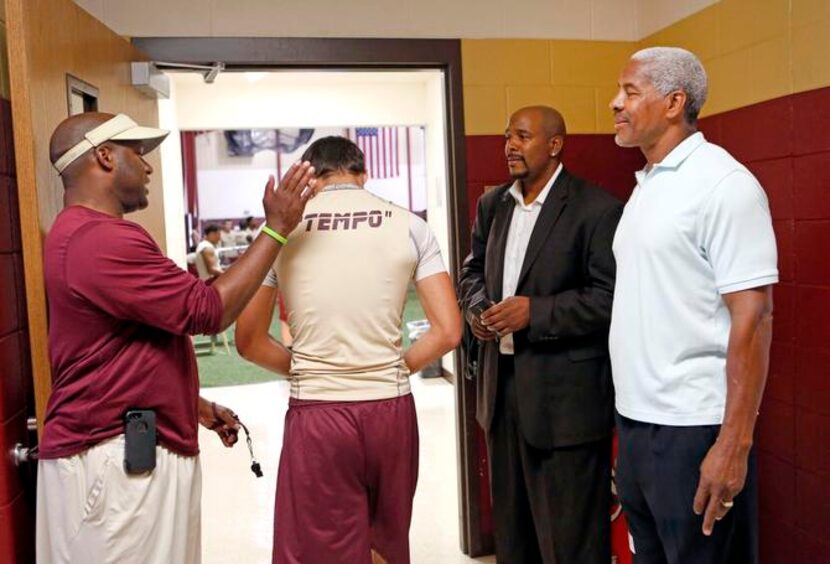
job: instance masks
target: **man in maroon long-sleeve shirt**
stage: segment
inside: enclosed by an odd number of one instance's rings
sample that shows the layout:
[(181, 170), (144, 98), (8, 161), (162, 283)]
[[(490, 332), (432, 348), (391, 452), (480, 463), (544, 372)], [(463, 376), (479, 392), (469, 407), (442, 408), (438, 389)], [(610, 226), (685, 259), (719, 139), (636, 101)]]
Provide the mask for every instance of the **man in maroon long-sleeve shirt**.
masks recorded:
[[(152, 562), (191, 563), (200, 561), (200, 475), (198, 457), (197, 422), (216, 430), (227, 447), (235, 443), (237, 424), (230, 410), (200, 399), (196, 361), (188, 335), (219, 332), (229, 325), (256, 291), (285, 241), (281, 234), (289, 234), (298, 223), (309, 195), (313, 170), (305, 163), (291, 168), (276, 191), (271, 177), (262, 198), (269, 229), (257, 238), (243, 257), (209, 286), (188, 274), (163, 255), (144, 228), (123, 218), (124, 214), (146, 207), (151, 166), (142, 158), (165, 138), (167, 131), (139, 126), (125, 115), (89, 113), (68, 118), (57, 127), (50, 142), (50, 159), (63, 180), (65, 209), (58, 215), (45, 243), (45, 278), (50, 314), (49, 343), (53, 382), (40, 449), (37, 543), (39, 563), (67, 562)], [(157, 428), (156, 469), (140, 474), (127, 474), (124, 465), (124, 414), (135, 408), (154, 410)]]

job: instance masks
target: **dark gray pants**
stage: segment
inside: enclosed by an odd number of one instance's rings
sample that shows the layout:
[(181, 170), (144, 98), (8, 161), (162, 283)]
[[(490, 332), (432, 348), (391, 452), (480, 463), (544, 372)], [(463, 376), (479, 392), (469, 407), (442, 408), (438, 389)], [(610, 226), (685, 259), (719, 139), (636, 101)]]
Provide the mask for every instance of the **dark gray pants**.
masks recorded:
[(735, 504), (722, 520), (715, 523), (712, 536), (707, 537), (702, 534), (703, 517), (693, 514), (693, 502), (700, 475), (699, 467), (708, 451), (716, 439), (720, 429), (718, 425), (685, 427), (660, 425), (634, 421), (617, 414), (617, 425), (619, 440), (616, 480), (618, 492), (635, 545), (635, 564), (753, 564), (758, 562), (757, 487), (754, 451), (750, 454), (748, 472), (744, 489), (734, 500)]
[(610, 538), (610, 472), (611, 444), (610, 439), (565, 448), (537, 449), (526, 443), (519, 426), (515, 385), (511, 367), (504, 371), (500, 365), (500, 382), (495, 415), (488, 438), (497, 562), (504, 564), (607, 564), (611, 561)]

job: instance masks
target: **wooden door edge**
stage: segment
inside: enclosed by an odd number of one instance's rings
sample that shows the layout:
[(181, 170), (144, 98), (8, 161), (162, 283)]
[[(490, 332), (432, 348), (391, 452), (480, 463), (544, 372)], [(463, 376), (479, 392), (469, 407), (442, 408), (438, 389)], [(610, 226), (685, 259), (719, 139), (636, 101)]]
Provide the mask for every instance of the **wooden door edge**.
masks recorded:
[(47, 312), (44, 278), (41, 229), (36, 174), (34, 139), (29, 81), (29, 66), (26, 42), (25, 0), (5, 0), (12, 115), (18, 197), (27, 310), (27, 322), (30, 347), (32, 376), (34, 381), (35, 407), (39, 436), (42, 429), (46, 406), (51, 389), (51, 373), (48, 353)]

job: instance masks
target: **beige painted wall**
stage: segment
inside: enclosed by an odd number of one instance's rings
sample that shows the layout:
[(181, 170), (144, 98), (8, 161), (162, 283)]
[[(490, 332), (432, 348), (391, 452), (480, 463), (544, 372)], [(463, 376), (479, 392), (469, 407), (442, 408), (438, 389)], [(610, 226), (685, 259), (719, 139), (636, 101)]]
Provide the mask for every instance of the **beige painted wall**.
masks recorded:
[[(628, 57), (638, 49), (658, 45), (680, 46), (695, 52), (702, 60), (709, 78), (709, 97), (701, 112), (704, 117), (782, 96), (828, 86), (830, 80), (830, 0), (722, 0), (636, 42), (616, 42), (512, 39), (462, 40), (465, 123), (466, 134), (500, 134), (510, 113), (522, 105), (545, 104), (555, 106), (564, 113), (571, 133), (613, 133), (612, 114), (607, 105), (615, 92), (618, 75)], [(655, 1), (655, 7), (673, 4), (668, 0)]]
[(564, 115), (569, 133), (613, 133), (613, 119), (608, 104), (614, 92), (619, 71), (636, 47), (634, 42), (496, 39), (481, 40), (465, 39), (462, 43), (463, 83), (465, 131), (469, 135), (490, 135), (503, 133), (509, 115), (520, 107), (540, 104), (554, 106)]
[(703, 116), (715, 114), (782, 96), (828, 86), (830, 82), (830, 0), (723, 0), (722, 1), (644, 39), (638, 46), (675, 45), (690, 49), (700, 56), (709, 76), (709, 98), (702, 111)]

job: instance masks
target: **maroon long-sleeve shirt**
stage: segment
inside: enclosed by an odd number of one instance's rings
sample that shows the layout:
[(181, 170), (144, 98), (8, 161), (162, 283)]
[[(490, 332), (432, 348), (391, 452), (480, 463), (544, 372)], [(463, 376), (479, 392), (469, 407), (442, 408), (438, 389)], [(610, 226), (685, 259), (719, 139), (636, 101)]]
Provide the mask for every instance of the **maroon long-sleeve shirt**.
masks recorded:
[(49, 459), (74, 455), (123, 431), (123, 415), (129, 408), (150, 408), (156, 411), (159, 444), (186, 457), (198, 454), (198, 380), (196, 360), (188, 334), (215, 333), (220, 329), (223, 306), (217, 291), (184, 271), (164, 255), (146, 231), (140, 225), (79, 206), (70, 206), (59, 214), (45, 242), (45, 280), (49, 306), (49, 349), (52, 367), (52, 394), (48, 404), (39, 456)]

